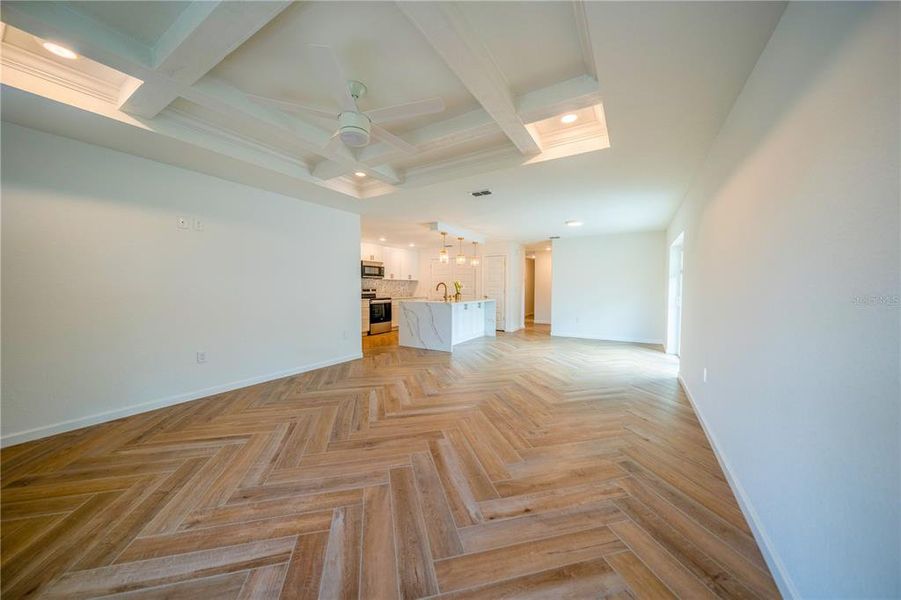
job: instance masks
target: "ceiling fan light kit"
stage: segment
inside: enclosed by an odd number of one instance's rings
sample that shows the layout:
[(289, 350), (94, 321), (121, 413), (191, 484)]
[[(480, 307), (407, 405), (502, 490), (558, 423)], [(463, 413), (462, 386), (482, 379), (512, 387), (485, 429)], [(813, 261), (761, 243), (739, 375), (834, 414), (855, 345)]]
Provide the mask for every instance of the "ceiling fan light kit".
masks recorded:
[(363, 147), (369, 144), (370, 139), (371, 121), (366, 115), (358, 112), (341, 112), (338, 117), (339, 127), (338, 134), (341, 140), (345, 145), (356, 148)]

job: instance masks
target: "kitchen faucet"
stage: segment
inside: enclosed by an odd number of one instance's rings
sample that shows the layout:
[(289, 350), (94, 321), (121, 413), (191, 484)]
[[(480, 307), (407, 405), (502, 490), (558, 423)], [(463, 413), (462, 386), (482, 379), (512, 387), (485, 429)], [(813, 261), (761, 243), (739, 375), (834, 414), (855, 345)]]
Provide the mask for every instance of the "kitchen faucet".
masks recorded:
[(435, 291), (439, 291), (438, 290), (440, 286), (444, 286), (444, 294), (443, 298), (444, 302), (448, 302), (448, 295), (447, 286), (445, 282), (439, 282), (436, 286)]

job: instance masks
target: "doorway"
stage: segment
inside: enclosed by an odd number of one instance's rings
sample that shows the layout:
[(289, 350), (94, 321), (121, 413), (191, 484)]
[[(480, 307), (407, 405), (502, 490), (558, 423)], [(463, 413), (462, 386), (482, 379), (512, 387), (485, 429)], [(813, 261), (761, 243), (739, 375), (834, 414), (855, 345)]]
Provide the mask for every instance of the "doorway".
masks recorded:
[(534, 318), (535, 288), (535, 259), (531, 256), (525, 256), (524, 279), (524, 318), (526, 322), (532, 322)]
[(666, 352), (678, 356), (680, 355), (681, 341), (682, 300), (683, 280), (684, 240), (684, 231), (673, 242), (670, 247), (669, 254), (668, 310), (667, 315), (667, 337)]

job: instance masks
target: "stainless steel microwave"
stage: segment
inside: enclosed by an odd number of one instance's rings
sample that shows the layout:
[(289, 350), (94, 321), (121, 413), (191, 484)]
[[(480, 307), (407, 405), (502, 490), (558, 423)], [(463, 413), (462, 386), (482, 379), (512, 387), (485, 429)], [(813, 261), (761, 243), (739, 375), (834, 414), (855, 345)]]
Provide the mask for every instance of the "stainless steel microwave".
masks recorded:
[(384, 279), (384, 265), (382, 262), (368, 261), (361, 261), (361, 277), (371, 279)]

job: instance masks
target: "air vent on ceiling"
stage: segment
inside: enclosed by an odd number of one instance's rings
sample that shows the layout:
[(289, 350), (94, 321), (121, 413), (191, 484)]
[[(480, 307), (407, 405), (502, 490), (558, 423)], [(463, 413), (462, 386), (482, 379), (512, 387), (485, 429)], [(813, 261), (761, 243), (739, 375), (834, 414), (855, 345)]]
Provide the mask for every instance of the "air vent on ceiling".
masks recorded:
[(560, 236), (550, 236), (549, 239), (552, 240), (560, 239)]
[(490, 195), (493, 193), (489, 190), (487, 189), (483, 189), (485, 190), (482, 190), (471, 192), (472, 197), (478, 197), (483, 196)]

